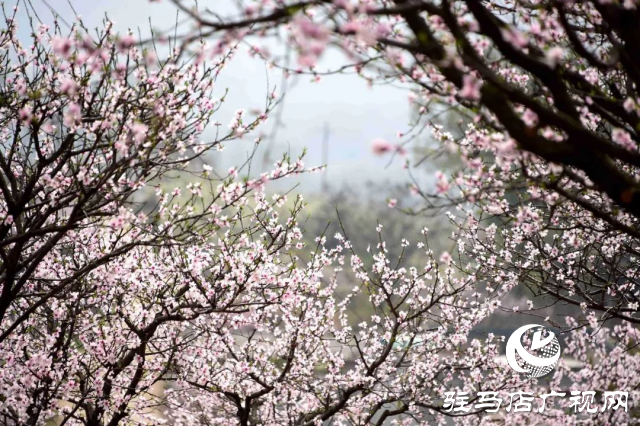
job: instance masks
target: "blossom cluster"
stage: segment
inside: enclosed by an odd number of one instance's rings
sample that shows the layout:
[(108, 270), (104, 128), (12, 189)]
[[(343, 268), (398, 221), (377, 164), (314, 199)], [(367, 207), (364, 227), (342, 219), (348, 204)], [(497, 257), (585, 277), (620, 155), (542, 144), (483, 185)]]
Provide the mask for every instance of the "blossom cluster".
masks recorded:
[[(471, 1), (429, 2), (337, 1), (329, 2), (250, 2), (240, 23), (211, 21), (178, 2), (198, 22), (201, 35), (225, 31), (216, 44), (198, 43), (193, 60), (182, 62), (179, 47), (163, 62), (131, 35), (115, 35), (111, 22), (94, 38), (79, 23), (65, 36), (59, 28), (35, 27), (29, 48), (19, 41), (16, 20), (10, 16), (0, 34), (0, 193), (0, 421), (10, 424), (120, 425), (127, 424), (224, 425), (347, 425), (391, 422), (405, 424), (566, 424), (566, 409), (546, 404), (548, 397), (570, 395), (570, 408), (593, 424), (634, 424), (638, 414), (626, 406), (640, 390), (638, 311), (639, 242), (636, 197), (640, 163), (636, 155), (639, 103), (632, 81), (637, 76), (632, 33), (625, 31), (609, 39), (609, 25), (616, 30), (620, 14), (636, 7), (634, 1), (582, 3), (569, 12), (563, 3), (520, 9)], [(414, 243), (421, 255), (418, 265), (390, 254), (382, 224), (375, 229), (378, 245), (356, 248), (344, 230), (330, 238), (320, 234), (304, 239), (304, 199), (265, 191), (270, 181), (309, 171), (302, 161), (285, 155), (271, 170), (253, 177), (234, 167), (223, 173), (208, 165), (193, 166), (231, 140), (245, 136), (264, 122), (277, 97), (271, 94), (255, 121), (238, 109), (225, 133), (208, 140), (203, 133), (225, 100), (214, 83), (238, 41), (265, 34), (288, 19), (285, 39), (297, 50), (300, 67), (313, 72), (330, 43), (339, 46), (352, 60), (351, 67), (369, 81), (410, 83), (412, 103), (441, 146), (460, 155), (462, 167), (455, 174), (436, 173), (435, 194), (414, 191), (442, 209), (453, 206), (455, 252), (433, 253), (426, 228), (418, 241), (397, 241), (403, 249)], [(567, 333), (565, 353), (583, 365), (578, 371), (561, 362), (544, 386), (525, 379), (501, 363), (502, 339), (477, 333), (483, 322), (506, 311), (522, 311), (526, 309)], [(431, 122), (431, 104), (453, 106), (470, 121), (457, 138)], [(376, 153), (404, 153), (404, 144), (374, 141)], [(511, 390), (507, 413), (500, 412), (497, 395), (481, 389)], [(547, 309), (560, 302), (574, 310), (551, 317)], [(599, 391), (547, 392), (569, 382), (576, 387)], [(400, 138), (414, 137), (422, 126), (418, 123)], [(139, 200), (150, 185), (156, 188), (144, 203)], [(541, 395), (543, 404), (533, 411), (533, 395)], [(619, 55), (625, 59), (613, 68), (608, 61)], [(372, 73), (364, 69), (369, 62), (381, 65)], [(589, 52), (592, 45), (604, 46), (597, 55)], [(514, 14), (511, 24), (497, 18)], [(568, 40), (573, 51), (558, 46)], [(624, 182), (622, 191), (610, 182)]]

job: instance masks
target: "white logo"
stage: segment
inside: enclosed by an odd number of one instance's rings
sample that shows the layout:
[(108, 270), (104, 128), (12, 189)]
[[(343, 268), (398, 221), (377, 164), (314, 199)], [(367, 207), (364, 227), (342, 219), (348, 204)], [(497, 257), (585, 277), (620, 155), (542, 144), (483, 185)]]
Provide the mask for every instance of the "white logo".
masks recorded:
[[(507, 341), (506, 350), (506, 358), (508, 363), (511, 368), (518, 372), (525, 373), (532, 378), (538, 378), (544, 376), (552, 371), (558, 363), (561, 353), (561, 349), (558, 340), (553, 332), (540, 325), (534, 324), (529, 324), (521, 327), (514, 331)], [(531, 345), (529, 350), (525, 349), (522, 340), (526, 333), (529, 338), (533, 332), (531, 339)], [(516, 351), (521, 362), (516, 359)]]

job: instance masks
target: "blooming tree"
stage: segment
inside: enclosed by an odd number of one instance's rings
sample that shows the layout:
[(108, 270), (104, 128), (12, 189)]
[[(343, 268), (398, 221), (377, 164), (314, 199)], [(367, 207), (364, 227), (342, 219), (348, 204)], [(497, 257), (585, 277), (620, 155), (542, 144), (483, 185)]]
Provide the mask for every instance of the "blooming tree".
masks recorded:
[[(541, 241), (540, 255), (549, 261), (554, 273), (527, 274), (545, 293), (565, 302), (583, 304), (611, 316), (637, 322), (638, 298), (635, 263), (638, 235), (636, 221), (640, 214), (637, 193), (639, 103), (635, 79), (637, 10), (635, 2), (564, 2), (548, 1), (499, 3), (476, 1), (301, 1), (245, 1), (240, 16), (222, 15), (215, 9), (194, 9), (189, 2), (176, 0), (175, 4), (192, 17), (207, 36), (216, 38), (215, 50), (237, 39), (247, 40), (275, 66), (285, 66), (283, 61), (260, 47), (261, 39), (286, 31), (288, 43), (298, 51), (299, 69), (285, 71), (324, 74), (317, 61), (328, 47), (337, 46), (347, 53), (346, 64), (337, 71), (351, 67), (369, 81), (398, 82), (414, 89), (410, 99), (420, 116), (414, 129), (400, 134), (407, 140), (446, 108), (455, 108), (475, 122), (458, 140), (437, 130), (436, 139), (450, 146), (461, 141), (466, 170), (455, 177), (463, 187), (464, 200), (492, 204), (488, 215), (506, 214), (507, 220), (540, 229), (536, 221), (548, 222), (560, 239), (570, 240), (570, 248), (556, 248), (549, 257)], [(566, 271), (555, 262), (559, 255), (566, 259), (569, 252), (589, 260), (584, 268), (571, 268), (581, 277), (568, 278), (573, 284), (565, 282)], [(438, 178), (438, 195), (448, 193), (449, 180), (442, 172)], [(375, 141), (376, 152), (390, 152), (394, 145), (384, 141)], [(517, 201), (507, 201), (504, 195), (518, 192)], [(522, 242), (519, 235), (513, 244)]]
[[(16, 8), (0, 33), (1, 106), (0, 197), (0, 332), (1, 372), (0, 401), (3, 424), (44, 424), (67, 390), (82, 382), (75, 368), (92, 368), (76, 356), (89, 350), (81, 343), (97, 336), (77, 334), (80, 329), (98, 324), (100, 308), (98, 301), (111, 296), (118, 305), (129, 303), (126, 297), (104, 291), (112, 286), (118, 273), (117, 262), (129, 263), (155, 253), (158, 264), (164, 251), (189, 246), (208, 232), (230, 226), (225, 210), (243, 205), (246, 195), (267, 181), (303, 171), (301, 163), (284, 159), (271, 174), (252, 180), (240, 180), (233, 169), (227, 177), (212, 177), (212, 169), (206, 165), (198, 180), (188, 185), (186, 199), (180, 197), (180, 187), (167, 195), (162, 188), (163, 178), (186, 170), (195, 159), (254, 128), (266, 118), (264, 114), (251, 121), (239, 110), (226, 134), (219, 130), (213, 140), (204, 140), (202, 132), (225, 98), (215, 98), (214, 81), (228, 58), (227, 51), (211, 62), (181, 60), (177, 51), (166, 60), (158, 61), (153, 50), (136, 48), (132, 35), (116, 36), (109, 21), (94, 37), (78, 22), (67, 35), (43, 25), (32, 29), (32, 45), (24, 46), (17, 36)], [(156, 204), (142, 205), (135, 197), (148, 184), (157, 185)], [(102, 422), (106, 405), (84, 410), (86, 422)], [(108, 400), (115, 376), (107, 379), (101, 392)], [(112, 368), (123, 370), (133, 360), (126, 358)], [(205, 186), (212, 188), (206, 202), (201, 196)], [(266, 104), (266, 114), (276, 100), (271, 95)], [(124, 417), (120, 411), (113, 419), (114, 424)], [(74, 412), (85, 402), (79, 398)]]
[[(241, 37), (269, 35), (271, 30), (285, 23), (290, 42), (299, 52), (300, 71), (310, 67), (312, 73), (317, 61), (328, 45), (335, 44), (346, 50), (354, 67), (360, 70), (367, 64), (374, 64), (376, 73), (361, 72), (369, 78), (396, 79), (413, 82), (418, 88), (413, 100), (423, 106), (433, 98), (475, 109), (484, 126), (509, 135), (509, 141), (547, 161), (582, 171), (594, 186), (627, 211), (637, 215), (633, 169), (639, 166), (635, 151), (638, 104), (635, 83), (636, 2), (513, 2), (502, 4), (474, 0), (437, 2), (412, 0), (384, 1), (246, 1), (242, 19), (221, 15), (214, 7), (200, 13), (186, 1), (174, 0), (176, 4), (192, 16), (207, 35), (222, 34), (214, 50)], [(610, 217), (606, 210), (590, 204), (590, 208)], [(574, 176), (575, 185), (585, 186), (584, 180)]]
[[(16, 19), (9, 17), (0, 36), (2, 147), (0, 158), (0, 254), (2, 261), (0, 268), (0, 319), (3, 323), (0, 342), (53, 297), (64, 297), (83, 276), (138, 245), (159, 246), (188, 240), (199, 219), (212, 212), (204, 203), (198, 211), (187, 202), (170, 218), (163, 217), (163, 203), (140, 207), (133, 196), (149, 183), (157, 185), (170, 173), (184, 169), (189, 163), (259, 124), (264, 115), (249, 123), (238, 114), (229, 133), (209, 141), (201, 139), (201, 133), (224, 99), (214, 97), (214, 79), (227, 59), (222, 55), (215, 64), (181, 63), (176, 56), (162, 62), (154, 60), (154, 51), (137, 49), (131, 36), (116, 36), (108, 22), (103, 31), (92, 37), (78, 24), (67, 37), (44, 26), (33, 29), (33, 44), (26, 46), (18, 40)], [(215, 198), (223, 197), (226, 205), (234, 204), (250, 187), (231, 189), (227, 183)], [(71, 253), (85, 250), (85, 257), (63, 262), (55, 258), (63, 252)], [(96, 248), (89, 247), (82, 241), (95, 233)], [(201, 191), (200, 183), (190, 189), (194, 195)], [(110, 237), (101, 240), (97, 237), (107, 229)]]
[[(537, 315), (578, 338), (572, 331), (582, 327), (590, 328), (594, 342), (600, 334), (616, 336), (615, 326), (632, 336), (625, 349), (631, 363), (637, 353), (635, 345), (640, 312), (638, 273), (638, 184), (638, 107), (637, 50), (639, 17), (636, 2), (584, 1), (493, 2), (472, 0), (450, 1), (409, 0), (383, 1), (243, 1), (239, 15), (222, 15), (215, 7), (194, 9), (189, 1), (173, 1), (191, 16), (205, 34), (215, 40), (218, 47), (242, 38), (274, 66), (285, 68), (285, 73), (308, 73), (320, 76), (352, 68), (371, 83), (396, 83), (412, 89), (410, 99), (419, 115), (412, 130), (399, 132), (402, 140), (411, 140), (428, 126), (442, 150), (459, 152), (464, 167), (452, 173), (437, 172), (434, 191), (415, 181), (412, 189), (432, 207), (452, 209), (451, 219), (456, 226), (457, 253), (445, 254), (440, 258), (463, 275), (473, 275), (488, 293), (508, 292), (523, 284), (530, 289), (531, 298), (501, 309)], [(263, 39), (284, 34), (284, 40), (298, 52), (298, 69), (287, 69), (285, 61), (262, 48)], [(467, 120), (458, 137), (431, 123), (434, 118), (453, 108)], [(345, 51), (345, 63), (338, 69), (323, 69), (320, 58), (329, 47)], [(548, 318), (549, 306), (560, 309), (567, 304), (578, 321)], [(602, 378), (598, 389), (615, 388), (634, 380), (630, 371), (623, 380)], [(402, 146), (377, 139), (372, 148), (380, 154), (394, 151)]]
[[(594, 423), (632, 424), (639, 413), (626, 409), (570, 413), (558, 404), (496, 413), (478, 405), (481, 391), (546, 393), (567, 385), (602, 391), (638, 389), (636, 278), (633, 141), (634, 87), (623, 70), (633, 70), (634, 58), (625, 53), (626, 39), (601, 21), (623, 6), (588, 4), (569, 10), (562, 4), (530, 7), (526, 14), (508, 4), (457, 3), (312, 1), (307, 3), (265, 2), (247, 4), (239, 21), (199, 15), (180, 3), (201, 24), (200, 36), (224, 35), (212, 43), (171, 45), (169, 60), (158, 61), (152, 47), (141, 48), (132, 37), (113, 34), (110, 23), (93, 38), (79, 23), (68, 36), (42, 26), (33, 30), (33, 44), (25, 48), (18, 39), (15, 20), (10, 16), (0, 38), (2, 150), (0, 154), (0, 256), (0, 425), (74, 424), (78, 425), (167, 424), (202, 425), (445, 424), (449, 419), (461, 424), (563, 424), (576, 420)], [(264, 192), (267, 181), (306, 171), (301, 161), (285, 157), (268, 173), (246, 180), (234, 169), (220, 177), (209, 167), (195, 170), (194, 160), (257, 127), (277, 100), (270, 95), (264, 113), (251, 122), (239, 110), (225, 134), (207, 142), (203, 132), (225, 98), (216, 99), (214, 81), (241, 37), (266, 34), (288, 20), (291, 43), (300, 51), (300, 66), (312, 69), (328, 44), (336, 41), (366, 78), (397, 79), (413, 85), (419, 114), (430, 114), (424, 102), (454, 103), (477, 118), (459, 141), (436, 127), (433, 137), (461, 152), (465, 168), (452, 177), (439, 173), (435, 194), (416, 190), (427, 198), (458, 205), (458, 252), (437, 257), (430, 249), (427, 229), (421, 241), (400, 241), (402, 248), (414, 243), (424, 254), (420, 265), (406, 265), (403, 254), (391, 259), (380, 225), (378, 246), (362, 250), (351, 245), (345, 229), (330, 247), (322, 234), (311, 247), (302, 242), (302, 200)], [(480, 323), (502, 308), (501, 301), (522, 281), (552, 299), (584, 307), (584, 318), (566, 320), (562, 327), (571, 331), (565, 353), (585, 364), (578, 372), (561, 363), (546, 384), (528, 380), (500, 363), (501, 337), (475, 333)], [(346, 268), (356, 277), (356, 285), (345, 295), (337, 291)], [(169, 189), (162, 178), (191, 173), (189, 185)], [(136, 198), (147, 185), (157, 185), (153, 201), (141, 205)], [(348, 308), (358, 300), (370, 305), (372, 313), (359, 318)], [(469, 392), (468, 399), (446, 405), (446, 393)], [(380, 152), (397, 151), (402, 147), (378, 141)], [(605, 166), (613, 173), (610, 181), (594, 172)], [(484, 225), (486, 214), (504, 225)], [(617, 102), (615, 90), (632, 100)], [(612, 56), (624, 65), (607, 65)], [(181, 60), (191, 48), (195, 57)], [(553, 37), (539, 28), (557, 30)]]

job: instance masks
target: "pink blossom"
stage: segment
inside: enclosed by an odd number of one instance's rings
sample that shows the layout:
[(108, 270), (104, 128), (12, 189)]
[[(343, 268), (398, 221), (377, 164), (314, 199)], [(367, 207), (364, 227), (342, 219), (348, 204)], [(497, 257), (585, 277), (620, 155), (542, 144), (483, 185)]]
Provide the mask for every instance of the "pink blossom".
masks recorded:
[(524, 122), (528, 127), (532, 127), (536, 126), (538, 122), (538, 118), (537, 114), (532, 111), (528, 109), (527, 109), (523, 115), (523, 118), (522, 116)]
[(64, 37), (60, 37), (56, 36), (51, 39), (51, 45), (53, 49), (54, 53), (63, 57), (66, 58), (70, 55), (72, 46), (72, 40), (68, 38)]
[(629, 134), (629, 133), (622, 129), (616, 128), (612, 130), (612, 140), (616, 143), (624, 147), (629, 150), (637, 150), (636, 145)]
[(76, 92), (77, 86), (77, 84), (74, 80), (70, 78), (63, 79), (60, 85), (60, 89), (61, 93), (62, 93), (73, 96)]
[(628, 112), (630, 112), (636, 109), (637, 107), (637, 105), (633, 98), (629, 97), (630, 98), (626, 98), (623, 104), (624, 109)]
[(32, 109), (27, 105), (25, 106), (19, 110), (18, 116), (20, 120), (24, 122), (30, 122), (33, 116)]
[(392, 151), (393, 149), (393, 145), (384, 139), (380, 138), (377, 138), (372, 141), (371, 146), (373, 153), (377, 155), (381, 155)]
[[(239, 110), (228, 130), (217, 122), (215, 141), (201, 137), (219, 103), (212, 100), (213, 81), (222, 67), (186, 61), (149, 70), (136, 52), (114, 49), (110, 23), (99, 42), (87, 40), (58, 54), (19, 45), (8, 22), (6, 42), (12, 51), (26, 53), (32, 67), (15, 66), (13, 55), (3, 55), (14, 97), (2, 106), (11, 117), (26, 115), (20, 108), (39, 90), (37, 113), (68, 126), (38, 136), (39, 147), (29, 142), (35, 127), (21, 128), (19, 145), (5, 171), (12, 183), (3, 189), (27, 207), (13, 218), (8, 197), (0, 197), (0, 219), (17, 262), (20, 285), (0, 316), (0, 417), (42, 425), (54, 417), (65, 423), (119, 424), (144, 423), (237, 425), (254, 418), (263, 424), (366, 424), (381, 418), (391, 405), (408, 410), (385, 420), (396, 424), (568, 424), (583, 417), (594, 424), (635, 424), (638, 414), (626, 408), (571, 415), (558, 399), (544, 412), (503, 409), (488, 416), (473, 407), (478, 389), (498, 390), (504, 402), (515, 389), (539, 395), (553, 389), (630, 389), (633, 402), (640, 384), (640, 355), (631, 349), (638, 341), (637, 310), (636, 292), (640, 270), (636, 257), (638, 216), (602, 190), (601, 177), (576, 165), (556, 164), (525, 150), (525, 141), (487, 105), (469, 121), (455, 123), (456, 133), (435, 124), (431, 143), (462, 158), (436, 174), (431, 206), (444, 209), (454, 232), (394, 237), (395, 227), (376, 226), (357, 237), (374, 242), (365, 250), (342, 235), (310, 235), (303, 199), (267, 191), (270, 181), (316, 169), (286, 155), (254, 180), (238, 179), (236, 166), (219, 176), (209, 167), (190, 164), (194, 153), (215, 155), (221, 144), (256, 126)], [(426, 12), (422, 17), (452, 58), (444, 65), (426, 53), (362, 48), (374, 39), (335, 36), (353, 60), (372, 60), (370, 69), (359, 65), (354, 69), (369, 80), (397, 83), (419, 94), (419, 101), (456, 104), (456, 88), (437, 68), (466, 69), (445, 19)], [(564, 335), (562, 358), (580, 364), (579, 370), (561, 364), (542, 382), (530, 380), (498, 362), (505, 350), (501, 337), (479, 333), (485, 324), (510, 322), (527, 286), (542, 296), (535, 322), (552, 322)], [(635, 118), (627, 115), (638, 107), (622, 99), (605, 102), (597, 90), (635, 96), (625, 84), (624, 63), (608, 74), (578, 59), (566, 63), (576, 81), (582, 78), (598, 86), (591, 94), (566, 85), (583, 131), (637, 152)], [(292, 26), (292, 42), (306, 62), (315, 64), (340, 22), (357, 21), (354, 33), (387, 24), (401, 42), (416, 43), (403, 15), (380, 16), (370, 11), (391, 5), (381, 1), (337, 0), (305, 6), (305, 23)], [(536, 135), (539, 120), (517, 97), (531, 94), (533, 73), (511, 63), (500, 45), (487, 63), (514, 95), (509, 106), (526, 125), (524, 136)], [(543, 52), (568, 43), (556, 13), (535, 4), (512, 12), (519, 29), (531, 27)], [(617, 149), (610, 149), (610, 165), (634, 183), (640, 173)], [(260, 37), (261, 24), (220, 35), (228, 49), (248, 35)], [(542, 80), (532, 101), (552, 110), (562, 110)], [(549, 141), (563, 142), (567, 132), (560, 119), (539, 131)], [(404, 153), (404, 144), (377, 139), (371, 143), (375, 154)], [(105, 74), (105, 64), (122, 64), (130, 57), (131, 80)], [(136, 198), (148, 178), (157, 188), (140, 214)], [(82, 88), (82, 100), (59, 96), (66, 77)], [(599, 55), (592, 41), (609, 37), (595, 25), (578, 35)], [(464, 3), (452, 4), (453, 22), (464, 26), (471, 14)], [(572, 310), (565, 320), (552, 311), (555, 291)], [(476, 51), (487, 52), (491, 45), (485, 33), (468, 37)], [(169, 382), (159, 402), (145, 398), (153, 384)], [(480, 101), (480, 81), (469, 81), (459, 90)], [(247, 3), (268, 14), (282, 2), (260, 0)], [(596, 16), (597, 8), (586, 2), (568, 16)], [(411, 183), (411, 208), (430, 196)], [(182, 169), (195, 172), (190, 181), (167, 188)], [(526, 55), (526, 36), (511, 33), (505, 36)], [(35, 179), (33, 195), (23, 202), (25, 179)], [(471, 391), (467, 413), (463, 399), (449, 398), (461, 391)], [(162, 420), (149, 416), (154, 403), (162, 403)], [(274, 107), (275, 96), (266, 98), (265, 115)], [(622, 188), (622, 202), (632, 200), (635, 194)], [(414, 140), (420, 125), (400, 137)], [(14, 122), (4, 136), (11, 147)], [(402, 200), (387, 199), (387, 207), (396, 208)], [(486, 8), (500, 20), (503, 10)], [(154, 121), (153, 143), (145, 144)], [(598, 108), (611, 109), (612, 117), (600, 113)], [(445, 196), (455, 184), (456, 198)]]
[(76, 103), (70, 103), (67, 108), (65, 113), (63, 123), (64, 121), (65, 126), (70, 127), (80, 124), (81, 117), (81, 110), (80, 106)]
[(522, 49), (528, 46), (528, 40), (525, 34), (519, 31), (514, 28), (510, 28), (502, 30), (502, 35), (505, 41), (509, 42), (515, 47)]
[(293, 31), (301, 53), (298, 59), (299, 65), (310, 68), (314, 67), (319, 57), (324, 51), (328, 42), (329, 32), (327, 28), (322, 25), (315, 23), (301, 12), (294, 17), (292, 25)]
[(391, 32), (391, 28), (389, 24), (387, 23), (378, 23), (375, 29), (376, 37), (379, 38), (383, 38), (388, 36)]
[(473, 74), (466, 74), (463, 78), (463, 86), (459, 93), (459, 96), (465, 99), (474, 100), (479, 100), (481, 97), (480, 89), (482, 86), (482, 81), (478, 80)]
[(441, 194), (445, 193), (449, 190), (450, 186), (450, 185), (447, 178), (442, 172), (438, 171), (437, 173), (436, 171), (436, 186), (437, 192)]
[(132, 126), (133, 138), (136, 144), (141, 144), (145, 139), (147, 135), (148, 130), (148, 126), (142, 123), (137, 122)]
[(549, 49), (546, 53), (546, 57), (547, 61), (552, 68), (555, 68), (560, 62), (564, 57), (565, 54), (564, 49), (558, 46), (556, 46)]
[(531, 24), (530, 30), (531, 34), (536, 35), (536, 36), (541, 34), (541, 28), (540, 23), (536, 20), (537, 21), (533, 21)]
[(302, 13), (298, 13), (295, 17), (293, 21), (293, 25), (300, 31), (302, 35), (310, 39), (325, 40), (328, 38), (329, 33), (327, 28), (319, 24), (315, 23), (310, 19)]
[(41, 128), (44, 132), (48, 133), (52, 133), (55, 129), (55, 126), (49, 121), (48, 121), (44, 123)]
[(118, 47), (121, 51), (125, 51), (129, 49), (136, 44), (136, 39), (131, 35), (126, 35), (118, 39)]

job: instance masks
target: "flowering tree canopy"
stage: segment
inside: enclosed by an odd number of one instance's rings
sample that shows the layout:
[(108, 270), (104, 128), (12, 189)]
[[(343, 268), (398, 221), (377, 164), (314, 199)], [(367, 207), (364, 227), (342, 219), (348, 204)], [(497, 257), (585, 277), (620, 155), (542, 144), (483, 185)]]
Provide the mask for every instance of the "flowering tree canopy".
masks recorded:
[[(623, 209), (635, 215), (640, 214), (640, 210), (633, 170), (639, 166), (636, 149), (638, 119), (636, 44), (638, 40), (636, 2), (566, 2), (546, 1), (501, 3), (477, 1), (315, 1), (247, 1), (242, 19), (220, 16), (213, 7), (211, 13), (199, 12), (187, 2), (175, 0), (176, 4), (192, 16), (207, 36), (221, 33), (214, 50), (240, 37), (266, 37), (270, 30), (285, 23), (291, 44), (298, 50), (301, 68), (313, 66), (328, 45), (338, 45), (347, 51), (354, 66), (361, 68), (371, 63), (377, 73), (367, 77), (407, 80), (419, 88), (415, 100), (422, 104), (435, 98), (476, 110), (483, 125), (497, 132), (507, 133), (516, 145), (549, 162), (579, 170), (585, 175), (568, 177), (577, 185), (597, 188)], [(585, 201), (586, 207), (608, 217), (615, 216), (605, 208)]]
[[(215, 7), (194, 9), (188, 1), (174, 2), (192, 17), (205, 35), (214, 38), (214, 51), (236, 39), (246, 40), (274, 66), (284, 66), (284, 62), (259, 45), (263, 39), (286, 32), (287, 43), (298, 51), (299, 69), (286, 72), (328, 73), (319, 68), (318, 60), (326, 49), (335, 45), (347, 54), (345, 65), (329, 73), (351, 68), (370, 81), (395, 82), (409, 86), (418, 115), (416, 130), (429, 125), (441, 147), (459, 150), (466, 167), (450, 179), (443, 172), (438, 175), (436, 192), (415, 188), (433, 206), (473, 204), (480, 207), (483, 214), (473, 220), (497, 219), (499, 238), (483, 247), (478, 260), (501, 258), (503, 262), (486, 275), (491, 281), (505, 273), (505, 265), (537, 292), (558, 301), (600, 311), (603, 320), (612, 317), (638, 323), (639, 290), (637, 280), (638, 220), (640, 213), (638, 170), (638, 128), (640, 117), (637, 72), (638, 13), (635, 2), (590, 1), (586, 2), (546, 1), (525, 2), (443, 1), (245, 1), (242, 16), (217, 14)], [(456, 109), (472, 121), (458, 138), (430, 123), (447, 107)], [(463, 231), (471, 246), (479, 250), (475, 229)], [(392, 144), (377, 140), (373, 148), (382, 153), (392, 151)], [(451, 192), (458, 185), (460, 193)]]
[[(10, 16), (0, 34), (0, 194), (0, 425), (114, 425), (144, 424), (211, 425), (432, 424), (566, 424), (578, 419), (592, 424), (634, 424), (638, 410), (589, 410), (577, 414), (549, 401), (545, 407), (494, 413), (477, 404), (486, 390), (510, 396), (523, 390), (540, 394), (570, 386), (599, 393), (620, 390), (639, 396), (637, 222), (640, 210), (636, 194), (636, 58), (633, 54), (635, 4), (598, 3), (366, 2), (345, 1), (249, 2), (238, 17), (202, 12), (176, 1), (200, 25), (198, 36), (186, 34), (163, 61), (152, 46), (113, 32), (110, 22), (94, 37), (79, 23), (65, 36), (59, 28), (35, 27), (29, 48), (18, 39), (15, 19)], [(278, 100), (272, 94), (254, 121), (238, 110), (225, 134), (213, 120), (225, 97), (213, 83), (239, 42), (282, 32), (299, 53), (300, 72), (317, 73), (316, 63), (328, 45), (340, 46), (363, 78), (409, 84), (421, 121), (450, 105), (469, 115), (470, 124), (458, 138), (433, 125), (433, 140), (460, 153), (464, 166), (451, 175), (439, 172), (434, 192), (417, 187), (416, 192), (437, 208), (454, 205), (457, 251), (436, 256), (429, 247), (428, 229), (418, 241), (399, 240), (400, 256), (391, 259), (381, 224), (377, 247), (353, 247), (346, 229), (334, 236), (316, 235), (314, 245), (303, 242), (303, 199), (265, 193), (267, 182), (307, 171), (301, 160), (284, 156), (269, 173), (243, 178), (235, 167), (223, 176), (195, 161), (259, 126)], [(480, 323), (507, 306), (502, 303), (521, 282), (548, 303), (580, 306), (584, 314), (555, 325), (568, 333), (564, 354), (582, 363), (579, 372), (562, 362), (545, 383), (532, 381), (501, 364), (502, 337), (476, 333)], [(402, 251), (412, 243), (422, 252), (420, 265), (408, 265)], [(445, 404), (446, 393), (469, 392), (468, 404)], [(189, 174), (189, 184), (168, 188), (166, 178)], [(378, 140), (374, 147), (380, 154), (403, 148)], [(354, 287), (339, 291), (342, 275), (355, 276)], [(253, 44), (252, 50), (279, 66), (264, 47)], [(363, 301), (369, 310), (358, 316), (350, 307)], [(148, 185), (156, 189), (145, 203), (139, 197)], [(545, 307), (532, 302), (525, 308), (532, 314)], [(214, 140), (207, 140), (206, 126), (216, 127)]]

